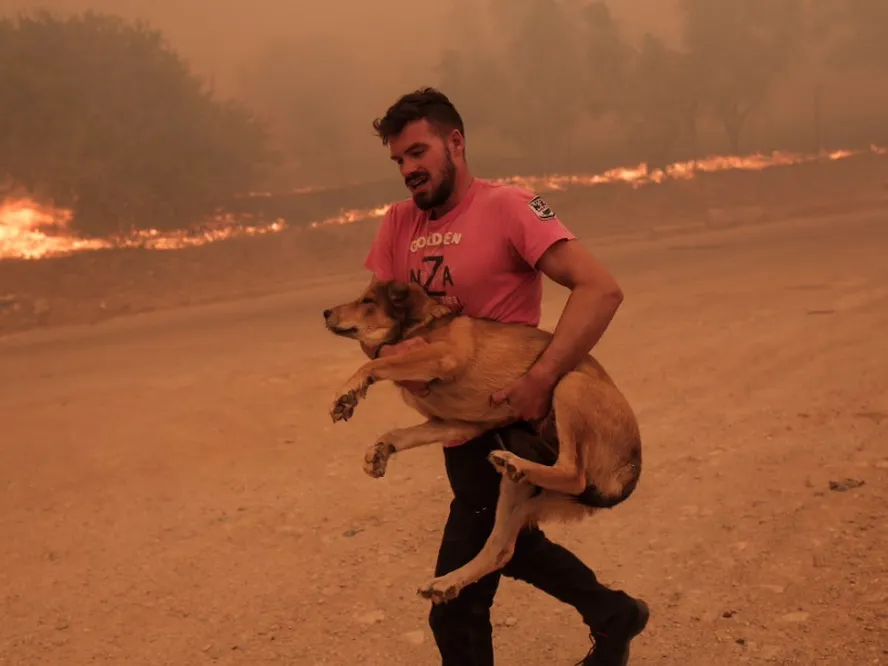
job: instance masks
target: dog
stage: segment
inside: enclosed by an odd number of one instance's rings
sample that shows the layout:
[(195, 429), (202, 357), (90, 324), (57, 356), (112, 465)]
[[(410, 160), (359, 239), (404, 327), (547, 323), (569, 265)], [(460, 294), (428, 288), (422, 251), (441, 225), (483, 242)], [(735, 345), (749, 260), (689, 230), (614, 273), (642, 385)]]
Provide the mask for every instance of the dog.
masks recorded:
[[(553, 334), (532, 326), (469, 317), (438, 303), (417, 283), (373, 280), (358, 299), (323, 311), (327, 329), (335, 335), (357, 340), (371, 349), (420, 337), (428, 343), (395, 355), (374, 358), (363, 364), (336, 394), (330, 413), (334, 422), (348, 421), (372, 384), (381, 381), (429, 381), (429, 394), (419, 396), (402, 389), (402, 399), (426, 419), (425, 423), (384, 433), (368, 450), (364, 460), (364, 471), (373, 478), (382, 478), (392, 455), (420, 446), (468, 439), (518, 421), (508, 404), (492, 405), (490, 396), (521, 377), (542, 354)], [(557, 442), (557, 454), (544, 464), (505, 449), (493, 451), (488, 458), (502, 476), (493, 530), (479, 554), (466, 565), (419, 588), (417, 593), (437, 604), (454, 599), (464, 587), (505, 565), (511, 559), (517, 537), (523, 527), (549, 521), (578, 521), (623, 502), (635, 491), (642, 470), (642, 451), (639, 425), (631, 406), (599, 362), (590, 355), (558, 381), (547, 420)]]

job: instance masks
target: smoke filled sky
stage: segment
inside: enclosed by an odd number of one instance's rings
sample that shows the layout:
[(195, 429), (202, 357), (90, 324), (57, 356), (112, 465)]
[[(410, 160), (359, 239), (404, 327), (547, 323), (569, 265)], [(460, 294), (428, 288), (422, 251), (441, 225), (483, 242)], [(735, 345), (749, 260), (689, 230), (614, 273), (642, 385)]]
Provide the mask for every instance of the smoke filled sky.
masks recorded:
[[(166, 33), (174, 47), (189, 59), (200, 73), (212, 77), (221, 89), (233, 88), (241, 68), (265, 46), (278, 40), (299, 37), (328, 40), (360, 54), (360, 62), (373, 71), (372, 78), (379, 86), (423, 84), (447, 42), (448, 33), (438, 28), (446, 19), (447, 3), (418, 3), (407, 0), (340, 0), (336, 2), (320, 2), (314, 0), (159, 0), (0, 0), (0, 13), (8, 14), (23, 10), (44, 9), (62, 12), (75, 12), (89, 9), (117, 14), (129, 19), (146, 19)], [(610, 0), (613, 11), (631, 34), (649, 30), (666, 35), (678, 22), (673, 0)], [(313, 62), (311, 66), (323, 68), (323, 62)]]
[[(418, 4), (409, 0), (253, 0), (0, 0), (0, 15), (41, 8), (62, 13), (93, 10), (146, 21), (164, 32), (170, 43), (221, 96), (237, 96), (271, 128), (273, 144), (285, 157), (277, 173), (287, 183), (356, 182), (394, 173), (371, 130), (371, 121), (401, 94), (425, 84), (443, 87), (466, 118), (473, 159), (496, 170), (584, 170), (647, 161), (685, 159), (697, 152), (720, 153), (782, 148), (807, 150), (882, 140), (888, 50), (865, 72), (859, 65), (831, 68), (825, 55), (832, 44), (821, 29), (834, 23), (829, 11), (852, 6), (844, 0), (810, 5), (804, 20), (781, 21), (777, 10), (762, 31), (756, 11), (745, 11), (742, 3), (690, 3), (695, 9), (679, 12), (680, 0), (606, 0), (619, 28), (579, 2), (560, 12), (541, 0), (458, 0)], [(688, 24), (697, 26), (691, 62), (673, 50)], [(626, 64), (626, 41), (634, 48), (631, 63)], [(885, 24), (874, 15), (862, 24)], [(644, 40), (646, 32), (663, 40)]]

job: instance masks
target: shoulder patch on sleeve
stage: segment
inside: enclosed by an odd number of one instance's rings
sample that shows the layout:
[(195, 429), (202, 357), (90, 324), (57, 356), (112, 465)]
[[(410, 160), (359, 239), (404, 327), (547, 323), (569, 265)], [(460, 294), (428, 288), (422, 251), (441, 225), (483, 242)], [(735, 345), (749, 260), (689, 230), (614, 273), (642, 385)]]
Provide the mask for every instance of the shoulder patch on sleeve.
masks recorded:
[(528, 204), (531, 209), (538, 218), (544, 221), (555, 218), (555, 213), (541, 196), (536, 196)]

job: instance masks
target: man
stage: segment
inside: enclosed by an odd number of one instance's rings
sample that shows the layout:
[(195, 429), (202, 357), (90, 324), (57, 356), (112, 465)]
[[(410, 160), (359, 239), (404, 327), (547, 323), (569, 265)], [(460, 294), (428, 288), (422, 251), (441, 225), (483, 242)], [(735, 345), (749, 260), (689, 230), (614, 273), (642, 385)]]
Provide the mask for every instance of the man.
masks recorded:
[[(450, 443), (444, 447), (445, 466), (453, 495), (434, 574), (438, 577), (463, 565), (478, 553), (492, 530), (500, 478), (486, 457), (498, 444), (543, 419), (550, 410), (553, 387), (600, 339), (622, 301), (622, 292), (611, 275), (573, 236), (542, 198), (517, 187), (497, 184), (473, 177), (466, 160), (465, 132), (461, 117), (445, 95), (428, 87), (401, 97), (373, 127), (387, 146), (413, 198), (395, 204), (386, 214), (364, 264), (377, 280), (418, 281), (432, 296), (468, 315), (537, 326), (541, 316), (542, 274), (572, 290), (548, 348), (524, 376), (492, 397), (493, 402), (507, 402), (524, 423), (468, 441)], [(630, 641), (646, 627), (649, 613), (646, 603), (603, 586), (579, 559), (535, 528), (521, 533), (512, 560), (502, 569), (465, 588), (455, 601), (432, 606), (429, 620), (444, 666), (494, 666), (490, 610), (501, 574), (524, 581), (575, 607), (589, 628), (594, 644), (589, 654), (579, 663), (588, 666), (622, 666), (628, 663)], [(368, 355), (399, 353), (419, 340), (377, 350), (365, 349)], [(419, 393), (426, 388), (410, 382), (401, 385)]]

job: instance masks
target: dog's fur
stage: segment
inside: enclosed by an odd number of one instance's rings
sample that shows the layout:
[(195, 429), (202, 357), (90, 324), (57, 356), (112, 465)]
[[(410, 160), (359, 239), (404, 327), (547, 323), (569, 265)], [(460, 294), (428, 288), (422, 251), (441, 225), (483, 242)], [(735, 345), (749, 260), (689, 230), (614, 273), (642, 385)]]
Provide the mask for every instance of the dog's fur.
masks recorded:
[[(379, 381), (430, 381), (429, 394), (421, 397), (402, 389), (404, 401), (428, 419), (424, 424), (384, 433), (365, 455), (365, 472), (374, 477), (383, 477), (389, 457), (398, 452), (434, 443), (468, 439), (515, 421), (508, 403), (492, 407), (490, 396), (521, 378), (545, 349), (553, 334), (531, 326), (501, 323), (457, 314), (433, 300), (417, 283), (373, 281), (359, 299), (335, 307), (324, 312), (327, 329), (338, 335), (355, 339), (372, 348), (420, 337), (429, 343), (394, 356), (378, 357), (362, 365), (338, 393), (331, 410), (333, 421), (348, 420), (372, 383)], [(641, 472), (641, 439), (636, 417), (628, 402), (599, 363), (591, 355), (560, 380), (554, 389), (552, 413), (558, 441), (558, 455), (554, 465), (539, 464), (505, 450), (493, 451), (488, 459), (503, 474), (493, 530), (481, 552), (468, 564), (421, 587), (419, 593), (437, 603), (455, 598), (462, 588), (505, 565), (511, 557), (519, 531), (526, 525), (553, 520), (580, 520), (604, 508), (614, 507), (633, 493)]]

